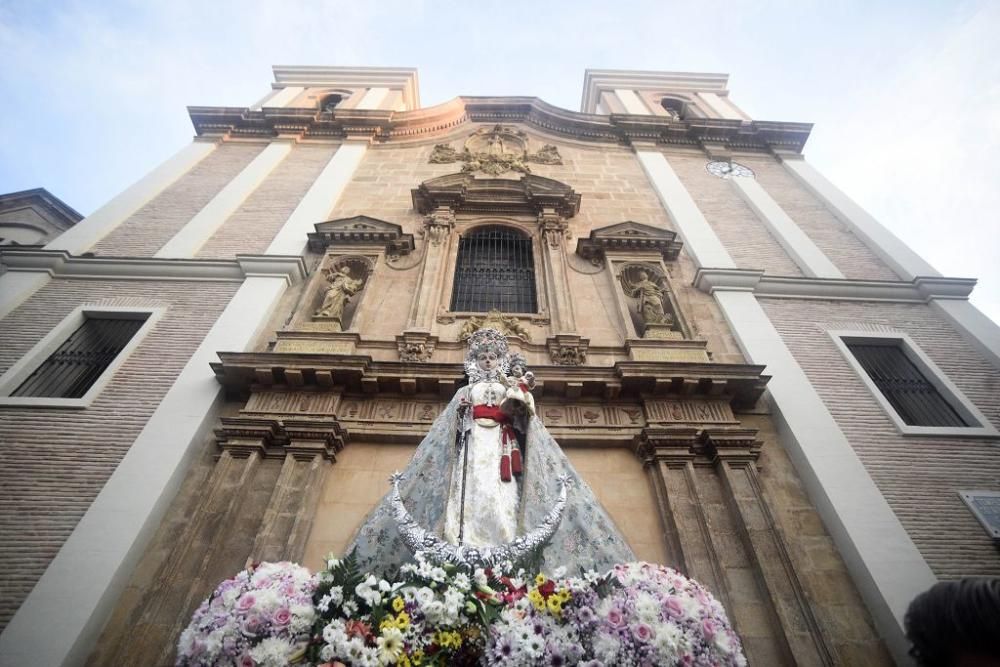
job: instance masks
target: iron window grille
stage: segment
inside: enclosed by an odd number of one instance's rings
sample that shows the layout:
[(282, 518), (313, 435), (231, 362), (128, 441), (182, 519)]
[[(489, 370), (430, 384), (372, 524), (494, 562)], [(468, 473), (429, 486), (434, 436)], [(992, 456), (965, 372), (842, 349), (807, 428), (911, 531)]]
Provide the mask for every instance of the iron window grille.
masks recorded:
[(537, 313), (537, 300), (532, 241), (516, 231), (505, 227), (485, 227), (474, 230), (460, 238), (451, 303), (451, 312), (485, 312), (494, 309), (509, 313)]
[(972, 426), (941, 394), (910, 359), (899, 345), (863, 342), (846, 342), (847, 347), (878, 389), (907, 425), (939, 427), (965, 427)]
[(135, 317), (116, 317), (86, 316), (82, 325), (78, 328), (36, 369), (10, 395), (16, 397), (82, 398), (136, 334), (148, 318), (148, 313)]

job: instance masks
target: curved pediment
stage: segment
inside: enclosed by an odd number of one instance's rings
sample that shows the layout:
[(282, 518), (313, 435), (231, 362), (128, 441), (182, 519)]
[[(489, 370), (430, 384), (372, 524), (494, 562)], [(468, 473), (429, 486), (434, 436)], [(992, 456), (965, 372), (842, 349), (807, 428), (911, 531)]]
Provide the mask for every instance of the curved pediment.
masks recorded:
[(537, 215), (547, 209), (553, 210), (563, 218), (573, 217), (579, 210), (581, 198), (570, 186), (559, 181), (531, 174), (524, 175), (519, 180), (496, 178), (477, 178), (468, 173), (456, 173), (428, 180), (411, 191), (414, 208), (423, 215), (442, 207), (450, 209), (455, 213), (502, 214), (514, 215), (521, 214)]

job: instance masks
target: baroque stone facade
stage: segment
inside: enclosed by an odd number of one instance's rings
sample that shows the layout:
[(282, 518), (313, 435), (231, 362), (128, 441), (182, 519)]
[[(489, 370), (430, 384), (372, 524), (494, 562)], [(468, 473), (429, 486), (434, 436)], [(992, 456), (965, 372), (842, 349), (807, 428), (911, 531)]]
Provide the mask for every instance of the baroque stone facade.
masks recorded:
[[(537, 411), (641, 559), (669, 564), (704, 583), (723, 601), (753, 664), (888, 664), (906, 654), (900, 626), (906, 602), (938, 578), (1000, 573), (996, 547), (956, 492), (997, 489), (997, 349), (988, 324), (966, 302), (970, 282), (938, 276), (801, 160), (810, 125), (751, 120), (729, 100), (724, 76), (587, 71), (582, 114), (526, 98), (463, 98), (422, 110), (412, 69), (277, 68), (274, 94), (257, 107), (189, 109), (199, 137), (158, 171), (42, 249), (5, 251), (0, 328), (11, 343), (0, 355), (5, 378), (23, 371), (41, 339), (75, 308), (156, 307), (166, 312), (89, 405), (69, 407), (11, 396), (0, 377), (0, 415), (9, 465), (0, 580), (0, 663), (30, 655), (44, 664), (167, 664), (190, 613), (217, 582), (255, 560), (296, 560), (316, 569), (327, 552), (340, 552), (463, 380), (464, 340), (479, 327), (497, 327), (534, 370)], [(901, 433), (837, 346), (842, 331), (897, 335), (934, 363), (975, 426), (927, 436)], [(519, 286), (532, 294), (534, 308), (455, 309), (453, 296), (469, 276), (459, 254), (478, 230), (500, 230), (527, 243)], [(40, 618), (61, 618), (52, 591), (74, 600), (74, 617), (61, 619), (70, 637), (40, 643)], [(720, 161), (742, 165), (750, 176), (721, 178), (705, 165)], [(85, 585), (71, 576), (83, 556), (94, 564)], [(62, 477), (72, 481), (72, 501), (66, 500)]]

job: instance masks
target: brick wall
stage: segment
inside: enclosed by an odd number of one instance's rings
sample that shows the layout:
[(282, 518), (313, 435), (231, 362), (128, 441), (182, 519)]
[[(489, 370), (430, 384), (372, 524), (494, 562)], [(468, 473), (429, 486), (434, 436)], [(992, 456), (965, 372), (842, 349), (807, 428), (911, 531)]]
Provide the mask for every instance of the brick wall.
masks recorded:
[(0, 371), (5, 371), (77, 306), (84, 304), (130, 306), (167, 306), (166, 312), (121, 367), (103, 391), (87, 409), (0, 407), (0, 619), (0, 628), (5, 626), (85, 512), (176, 377), (239, 285), (232, 283), (212, 283), (54, 279), (0, 323)]
[(899, 280), (898, 276), (863, 243), (820, 201), (801, 185), (774, 157), (740, 157), (739, 161), (754, 170), (757, 179), (765, 190), (848, 279)]
[(670, 164), (739, 268), (762, 269), (769, 274), (785, 276), (803, 276), (802, 272), (774, 237), (742, 199), (733, 184), (727, 180), (711, 175), (706, 168), (708, 158), (700, 152), (696, 154), (671, 153), (666, 156)]
[(1000, 427), (1000, 376), (944, 321), (925, 304), (855, 303), (761, 299), (762, 306), (820, 394), (859, 457), (935, 574), (944, 579), (973, 575), (1000, 576), (1000, 553), (956, 493), (960, 490), (975, 489), (1000, 490), (1000, 459), (996, 454), (1000, 439), (911, 436), (902, 436), (826, 333), (831, 330), (863, 330), (907, 333), (994, 425)]
[(227, 143), (218, 147), (188, 172), (96, 244), (91, 250), (97, 254), (115, 256), (151, 256), (168, 241), (230, 181), (260, 153), (267, 144), (261, 143)]
[(248, 254), (263, 253), (336, 151), (339, 145), (326, 143), (313, 145), (297, 145), (292, 151), (268, 176), (263, 182), (224, 223), (196, 254), (200, 258), (230, 258), (239, 253)]

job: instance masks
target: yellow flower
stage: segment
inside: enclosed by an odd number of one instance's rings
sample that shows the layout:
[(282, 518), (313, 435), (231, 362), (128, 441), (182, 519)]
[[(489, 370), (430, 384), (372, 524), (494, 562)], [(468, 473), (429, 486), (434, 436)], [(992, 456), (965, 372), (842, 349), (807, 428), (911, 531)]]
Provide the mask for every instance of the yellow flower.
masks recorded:
[(411, 662), (408, 656), (404, 653), (400, 658), (397, 664), (398, 664), (402, 667), (411, 667)]
[(418, 666), (422, 664), (422, 662), (424, 655), (422, 649), (418, 649), (414, 651), (410, 657), (413, 664)]
[(541, 585), (545, 583), (547, 579), (546, 578), (544, 574), (540, 573), (535, 578), (536, 585)]
[(547, 604), (548, 610), (553, 614), (558, 616), (561, 612), (562, 602), (560, 598), (556, 596), (552, 596), (548, 599)]
[(456, 648), (462, 646), (462, 638), (459, 632), (454, 631), (450, 633), (452, 636), (452, 643)]
[(404, 609), (405, 603), (401, 597), (396, 597), (392, 602), (393, 611), (400, 612)]
[(409, 626), (410, 622), (410, 618), (405, 611), (400, 611), (396, 618), (395, 623), (398, 628), (405, 631)]
[(563, 587), (558, 593), (559, 598), (563, 603), (567, 602), (571, 599), (571, 595), (569, 590)]
[(379, 626), (380, 630), (384, 630), (388, 628), (392, 628), (396, 627), (395, 620), (391, 617), (387, 617), (381, 621)]

